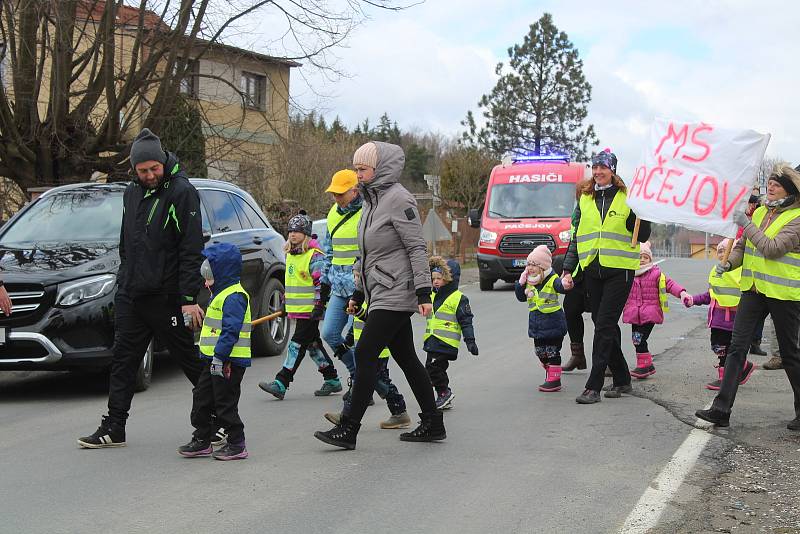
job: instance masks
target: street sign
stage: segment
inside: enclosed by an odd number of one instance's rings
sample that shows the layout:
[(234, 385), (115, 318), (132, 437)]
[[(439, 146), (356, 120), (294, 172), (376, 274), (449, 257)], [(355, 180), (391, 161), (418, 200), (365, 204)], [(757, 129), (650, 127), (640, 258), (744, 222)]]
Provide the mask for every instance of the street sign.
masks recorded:
[(423, 225), (423, 234), (426, 241), (436, 242), (437, 241), (450, 241), (452, 238), (451, 233), (434, 210), (430, 209)]

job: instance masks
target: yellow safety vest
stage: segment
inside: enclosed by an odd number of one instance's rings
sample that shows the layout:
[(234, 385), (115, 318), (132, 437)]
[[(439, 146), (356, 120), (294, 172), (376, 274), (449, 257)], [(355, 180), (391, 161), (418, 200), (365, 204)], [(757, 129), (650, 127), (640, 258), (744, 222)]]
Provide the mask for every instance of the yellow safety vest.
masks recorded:
[(238, 340), (233, 347), (229, 357), (233, 359), (251, 359), (251, 332), (252, 328), (251, 321), (250, 297), (241, 284), (237, 283), (224, 289), (214, 296), (207, 308), (202, 327), (199, 344), (200, 353), (213, 358), (216, 345), (219, 339), (222, 330), (223, 308), (224, 303), (228, 296), (235, 293), (242, 293), (247, 299), (247, 306), (243, 323)]
[[(357, 343), (361, 336), (362, 331), (364, 327), (364, 321), (354, 316), (353, 319), (353, 335), (355, 343)], [(391, 355), (391, 353), (387, 347), (379, 354), (379, 358), (389, 358)], [(361, 310), (367, 310), (367, 305), (366, 300), (362, 305)]]
[(717, 276), (715, 268), (711, 269), (708, 279), (710, 296), (721, 306), (728, 307), (737, 307), (739, 303), (741, 295), (741, 280), (742, 268), (740, 267), (733, 270), (726, 272), (721, 276)]
[(639, 254), (640, 250), (639, 244), (631, 246), (632, 232), (627, 229), (626, 222), (631, 211), (626, 202), (626, 194), (618, 190), (607, 212), (605, 219), (601, 221), (601, 216), (594, 199), (591, 195), (581, 195), (580, 201), (581, 217), (576, 233), (577, 248), (580, 265), (585, 270), (590, 263), (599, 256), (600, 265), (604, 267), (635, 270), (640, 266)]
[(555, 290), (554, 283), (557, 277), (553, 272), (544, 284), (540, 291), (532, 284), (526, 283), (526, 291), (533, 291), (532, 295), (527, 300), (530, 311), (539, 311), (546, 314), (557, 312), (561, 307), (558, 294)]
[[(448, 296), (440, 306), (438, 310), (433, 310), (427, 321), (426, 329), (424, 339), (426, 340), (432, 335), (447, 344), (453, 347), (458, 348), (461, 338), (461, 327), (457, 320), (456, 314), (459, 303), (463, 294), (458, 289)], [(434, 291), (431, 295), (431, 301), (434, 302), (436, 294)]]
[[(800, 301), (800, 253), (789, 252), (777, 259), (767, 259), (755, 247), (749, 238), (746, 242), (741, 275), (741, 290), (746, 291), (754, 286), (757, 291), (771, 298), (789, 301)], [(773, 239), (786, 224), (800, 216), (800, 208), (793, 208), (780, 213), (763, 232), (767, 237)], [(762, 206), (753, 213), (752, 222), (759, 226), (768, 211), (766, 207)]]
[(662, 311), (667, 312), (669, 311), (668, 296), (666, 285), (666, 275), (663, 273), (661, 273), (659, 279), (659, 301)]
[[(361, 209), (354, 215), (353, 215), (336, 230), (335, 234), (331, 236), (331, 241), (333, 253), (332, 265), (353, 265), (359, 254), (357, 236), (359, 222), (362, 214)], [(337, 204), (334, 204), (329, 211), (327, 218), (327, 227), (329, 236), (333, 230), (347, 214), (339, 214), (337, 208)]]
[(286, 259), (285, 288), (285, 307), (287, 313), (309, 313), (313, 311), (315, 300), (315, 290), (313, 280), (309, 271), (309, 267), (311, 259), (314, 253), (321, 252), (317, 249), (311, 248), (302, 254), (287, 254)]

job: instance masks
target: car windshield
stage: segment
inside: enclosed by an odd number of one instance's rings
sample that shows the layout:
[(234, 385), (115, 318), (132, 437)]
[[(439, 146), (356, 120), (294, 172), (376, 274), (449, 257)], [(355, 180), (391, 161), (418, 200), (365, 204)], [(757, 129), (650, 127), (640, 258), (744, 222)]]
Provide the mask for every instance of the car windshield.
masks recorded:
[(575, 183), (518, 183), (516, 184), (501, 184), (493, 186), (491, 190), (488, 215), (493, 218), (537, 218), (570, 217), (573, 211), (575, 203)]
[(0, 239), (0, 246), (9, 247), (38, 247), (60, 245), (71, 243), (117, 243), (119, 239), (123, 205), (122, 191), (114, 191), (95, 189), (83, 189), (60, 192), (43, 197), (32, 206), (6, 230)]

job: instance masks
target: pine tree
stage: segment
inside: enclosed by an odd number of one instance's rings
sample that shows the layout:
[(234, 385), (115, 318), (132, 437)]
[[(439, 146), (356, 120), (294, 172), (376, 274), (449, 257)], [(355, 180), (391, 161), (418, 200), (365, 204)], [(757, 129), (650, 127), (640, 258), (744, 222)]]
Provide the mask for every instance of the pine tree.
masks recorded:
[(509, 62), (507, 66), (500, 62), (495, 69), (499, 78), (491, 93), (482, 97), (479, 104), (486, 122), (484, 127), (478, 129), (471, 111), (462, 123), (469, 131), (463, 135), (465, 142), (482, 146), (498, 156), (511, 152), (532, 151), (539, 154), (567, 151), (575, 160), (582, 160), (589, 156), (590, 148), (598, 144), (592, 124), (584, 127), (587, 111), (587, 106), (591, 99), (591, 86), (585, 79), (577, 50), (564, 32), (558, 30), (550, 14), (545, 13), (530, 29), (523, 42), (508, 49)]

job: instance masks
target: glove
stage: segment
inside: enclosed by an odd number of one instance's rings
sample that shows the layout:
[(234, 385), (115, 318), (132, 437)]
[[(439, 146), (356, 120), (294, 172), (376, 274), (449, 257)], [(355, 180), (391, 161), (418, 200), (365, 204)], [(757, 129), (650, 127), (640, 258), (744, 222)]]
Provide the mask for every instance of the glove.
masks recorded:
[(720, 276), (731, 269), (731, 263), (728, 261), (724, 262), (719, 262), (715, 267), (715, 271), (718, 276)]
[(474, 339), (469, 339), (471, 340), (465, 340), (466, 345), (469, 351), (472, 355), (477, 356), (479, 355), (479, 351)]
[(231, 371), (230, 365), (230, 361), (224, 362), (215, 356), (214, 356), (211, 363), (210, 370), (210, 374), (213, 376), (217, 376), (222, 378), (229, 379)]
[(310, 316), (310, 320), (320, 321), (324, 319), (325, 313), (325, 305), (321, 301), (315, 304)]
[(527, 282), (528, 272), (526, 267), (522, 272), (520, 276), (519, 281), (520, 286), (525, 286)]
[(745, 227), (751, 223), (751, 220), (747, 216), (745, 210), (735, 210), (732, 216), (732, 221), (738, 225), (738, 226)]
[(681, 299), (684, 305), (684, 306), (688, 308), (693, 306), (693, 297), (685, 291), (681, 293)]
[(321, 283), (320, 288), (320, 299), (324, 306), (327, 304), (329, 300), (331, 291), (331, 286), (325, 283)]

